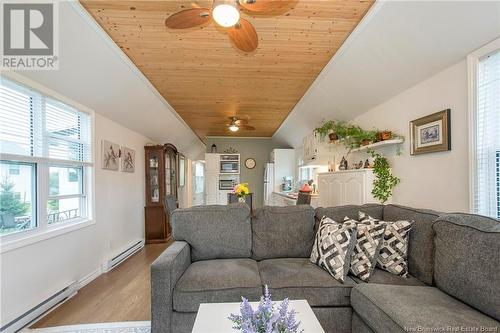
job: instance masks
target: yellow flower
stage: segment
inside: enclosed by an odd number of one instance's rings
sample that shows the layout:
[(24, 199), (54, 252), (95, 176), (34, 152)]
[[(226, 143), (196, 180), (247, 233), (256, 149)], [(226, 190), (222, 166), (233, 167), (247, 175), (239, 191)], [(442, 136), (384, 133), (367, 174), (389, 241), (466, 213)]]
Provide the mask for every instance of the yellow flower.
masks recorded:
[(248, 183), (241, 183), (237, 185), (234, 188), (233, 192), (239, 197), (248, 195), (250, 192), (248, 187)]

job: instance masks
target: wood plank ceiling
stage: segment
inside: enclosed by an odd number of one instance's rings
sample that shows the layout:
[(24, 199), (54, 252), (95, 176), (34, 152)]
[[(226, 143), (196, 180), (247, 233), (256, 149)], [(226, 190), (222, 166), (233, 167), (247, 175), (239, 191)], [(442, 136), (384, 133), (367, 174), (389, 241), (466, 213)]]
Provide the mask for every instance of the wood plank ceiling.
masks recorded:
[[(231, 44), (225, 31), (214, 23), (205, 26), (174, 31), (163, 24), (168, 16), (180, 10), (197, 6), (210, 8), (213, 1), (128, 1), (106, 0), (81, 0), (82, 4), (201, 139), (207, 136), (246, 136), (267, 137), (272, 136), (324, 67), (373, 4), (374, 0), (290, 0), (281, 12), (261, 14), (253, 13), (240, 8), (241, 16), (255, 25), (259, 38), (259, 46), (254, 52), (246, 53), (237, 49)], [(254, 131), (242, 130), (232, 134), (227, 128), (230, 115), (248, 120), (249, 125), (255, 127)]]

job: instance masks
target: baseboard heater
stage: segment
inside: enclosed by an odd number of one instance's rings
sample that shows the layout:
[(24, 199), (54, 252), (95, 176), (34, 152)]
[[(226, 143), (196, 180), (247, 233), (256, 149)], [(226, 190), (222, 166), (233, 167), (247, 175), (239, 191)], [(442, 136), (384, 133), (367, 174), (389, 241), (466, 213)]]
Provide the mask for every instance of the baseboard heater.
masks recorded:
[(144, 247), (144, 241), (140, 240), (129, 247), (122, 252), (117, 255), (106, 262), (104, 266), (104, 271), (107, 272), (111, 270), (128, 258), (140, 250)]
[(0, 333), (13, 333), (18, 331), (25, 327), (60, 303), (64, 301), (68, 298), (72, 296), (77, 290), (77, 283), (72, 283), (72, 284), (59, 291), (48, 298), (44, 301), (40, 303), (20, 316), (11, 321), (0, 328)]

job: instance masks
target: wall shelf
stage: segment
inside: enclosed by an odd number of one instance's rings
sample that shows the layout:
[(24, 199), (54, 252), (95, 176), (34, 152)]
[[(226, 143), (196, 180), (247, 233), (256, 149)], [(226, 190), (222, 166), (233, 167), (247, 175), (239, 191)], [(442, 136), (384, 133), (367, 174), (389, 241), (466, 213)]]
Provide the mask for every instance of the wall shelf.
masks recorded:
[(375, 149), (387, 146), (396, 145), (404, 142), (404, 139), (390, 139), (392, 140), (387, 140), (378, 142), (371, 144), (359, 147), (359, 148), (352, 149), (351, 152), (363, 151), (364, 150), (371, 149)]

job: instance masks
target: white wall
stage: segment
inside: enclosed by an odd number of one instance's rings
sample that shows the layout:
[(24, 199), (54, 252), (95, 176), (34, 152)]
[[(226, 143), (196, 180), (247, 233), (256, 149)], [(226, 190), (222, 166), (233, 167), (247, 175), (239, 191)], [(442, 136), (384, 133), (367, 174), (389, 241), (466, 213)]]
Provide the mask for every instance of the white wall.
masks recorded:
[[(99, 272), (102, 263), (132, 243), (144, 238), (144, 171), (144, 151), (143, 146), (151, 140), (116, 123), (96, 113), (95, 118), (95, 224), (60, 236), (2, 253), (0, 257), (1, 285), (1, 310), (0, 317), (2, 326), (72, 282), (80, 280), (90, 274)], [(101, 142), (102, 138), (136, 150), (136, 173), (127, 173), (100, 169)]]
[[(465, 212), (469, 211), (468, 158), (468, 148), (467, 69), (465, 60), (463, 60), (370, 110), (353, 120), (363, 128), (376, 128), (392, 130), (405, 136), (404, 150), (402, 156), (396, 156), (396, 148), (388, 148), (381, 150), (384, 155), (388, 156), (393, 169), (393, 173), (401, 178), (401, 183), (394, 190), (393, 203), (445, 211), (458, 211)], [(452, 147), (450, 151), (410, 156), (409, 121), (449, 108), (451, 109), (451, 139)], [(364, 159), (362, 154), (352, 155), (350, 161)]]

